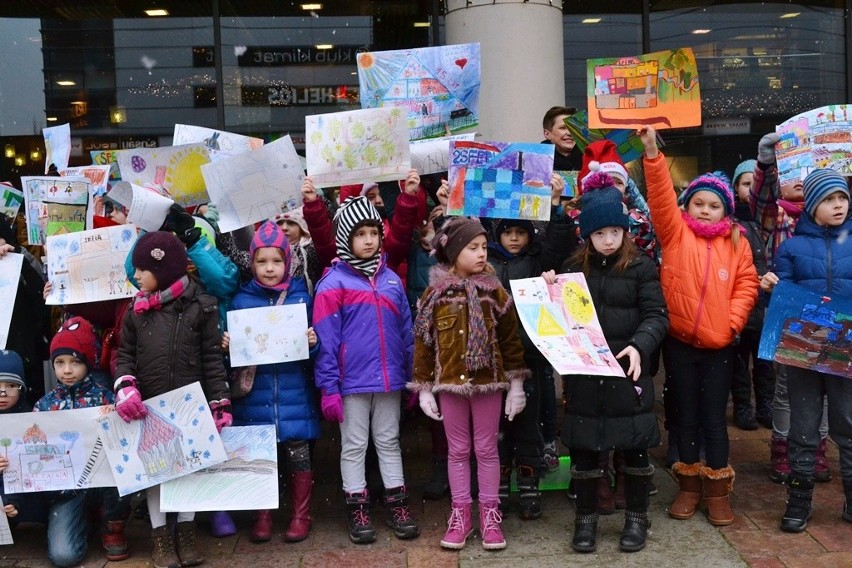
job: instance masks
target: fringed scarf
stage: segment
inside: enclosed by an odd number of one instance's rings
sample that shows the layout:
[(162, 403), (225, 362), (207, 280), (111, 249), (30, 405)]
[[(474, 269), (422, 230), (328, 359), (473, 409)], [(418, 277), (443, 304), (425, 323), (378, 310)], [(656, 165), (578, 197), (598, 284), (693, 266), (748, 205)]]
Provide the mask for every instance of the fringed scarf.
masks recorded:
[(446, 277), (453, 279), (451, 283), (440, 291), (434, 290), (425, 300), (420, 307), (415, 324), (415, 334), (422, 339), (427, 346), (433, 346), (434, 338), (430, 332), (433, 326), (433, 318), (434, 310), (438, 302), (443, 299), (448, 291), (452, 290), (461, 292), (463, 289), (468, 309), (468, 334), (465, 361), (468, 371), (474, 371), (491, 367), (492, 361), (488, 332), (485, 322), (478, 290), (481, 279), (490, 277), (483, 275), (474, 275), (465, 279), (460, 279), (451, 274)]
[(685, 212), (682, 212), (682, 216), (688, 227), (698, 236), (710, 239), (721, 236), (728, 236), (735, 225), (739, 229), (741, 233), (745, 234), (745, 229), (741, 226), (733, 221), (730, 217), (726, 217), (719, 221), (714, 223), (704, 223), (694, 218)]
[(133, 309), (136, 314), (141, 314), (150, 310), (159, 311), (162, 307), (181, 295), (187, 288), (189, 284), (189, 277), (185, 275), (165, 289), (149, 293), (141, 291), (137, 294), (134, 300)]

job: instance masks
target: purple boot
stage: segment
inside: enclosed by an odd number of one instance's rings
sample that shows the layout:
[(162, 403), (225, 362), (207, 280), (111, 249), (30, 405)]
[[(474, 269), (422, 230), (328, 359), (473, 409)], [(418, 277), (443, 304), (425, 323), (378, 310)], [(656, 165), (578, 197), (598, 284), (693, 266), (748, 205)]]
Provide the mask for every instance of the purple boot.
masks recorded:
[(210, 519), (211, 529), (211, 536), (219, 538), (230, 536), (236, 534), (236, 527), (229, 513), (222, 511), (212, 512)]

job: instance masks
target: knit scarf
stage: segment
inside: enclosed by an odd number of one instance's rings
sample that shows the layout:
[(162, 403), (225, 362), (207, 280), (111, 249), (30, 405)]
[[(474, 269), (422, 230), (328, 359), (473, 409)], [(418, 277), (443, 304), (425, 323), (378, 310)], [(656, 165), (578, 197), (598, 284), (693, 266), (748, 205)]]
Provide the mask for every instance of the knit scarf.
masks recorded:
[(712, 239), (716, 237), (729, 235), (735, 225), (743, 234), (746, 230), (738, 224), (734, 223), (730, 217), (726, 217), (719, 221), (714, 223), (704, 223), (699, 221), (691, 216), (687, 212), (682, 212), (682, 216), (687, 225), (697, 236)]
[(181, 295), (187, 288), (189, 284), (189, 278), (185, 275), (165, 289), (149, 293), (141, 291), (137, 294), (134, 300), (133, 309), (136, 314), (141, 314), (150, 310), (159, 311), (162, 307)]
[(437, 304), (449, 290), (459, 291), (463, 290), (468, 308), (468, 334), (465, 361), (467, 369), (473, 371), (491, 367), (491, 359), (489, 349), (490, 343), (476, 283), (476, 276), (452, 283), (444, 292), (444, 294), (432, 293), (420, 307), (415, 325), (415, 334), (422, 339), (427, 346), (433, 346), (434, 338), (430, 332), (432, 327), (434, 310)]
[(782, 208), (788, 215), (794, 219), (796, 219), (800, 216), (804, 209), (804, 201), (797, 202), (787, 201), (789, 200), (778, 199), (776, 202), (778, 206)]

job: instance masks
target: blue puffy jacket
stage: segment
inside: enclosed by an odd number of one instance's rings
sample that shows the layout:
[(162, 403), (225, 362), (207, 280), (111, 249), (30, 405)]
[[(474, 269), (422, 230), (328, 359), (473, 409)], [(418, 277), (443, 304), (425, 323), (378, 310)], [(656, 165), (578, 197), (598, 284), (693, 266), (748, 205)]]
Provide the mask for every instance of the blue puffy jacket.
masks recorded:
[[(320, 434), (319, 414), (309, 361), (293, 361), (257, 366), (254, 382), (251, 392), (243, 398), (232, 400), (232, 410), (235, 426), (266, 424), (276, 424), (278, 442), (294, 440), (310, 440), (318, 438)], [(276, 305), (280, 293), (262, 286), (253, 278), (232, 299), (231, 310), (236, 310)], [(303, 278), (293, 278), (283, 305), (306, 304), (308, 319), (310, 325), (312, 301)], [(314, 346), (310, 353), (312, 357), (317, 353), (318, 346)]]
[(346, 394), (402, 391), (411, 376), (413, 360), (413, 340), (411, 314), (403, 284), (399, 276), (385, 265), (383, 257), (375, 274), (369, 279), (344, 261), (336, 260), (319, 282), (314, 300), (314, 327), (320, 341), (320, 347), (315, 366), (315, 384), (327, 394)]
[(773, 270), (780, 280), (792, 281), (821, 294), (852, 297), (852, 242), (848, 237), (852, 231), (852, 219), (848, 218), (843, 224), (837, 227), (825, 227), (817, 225), (809, 215), (804, 214), (799, 218), (793, 237), (782, 242), (775, 254)]

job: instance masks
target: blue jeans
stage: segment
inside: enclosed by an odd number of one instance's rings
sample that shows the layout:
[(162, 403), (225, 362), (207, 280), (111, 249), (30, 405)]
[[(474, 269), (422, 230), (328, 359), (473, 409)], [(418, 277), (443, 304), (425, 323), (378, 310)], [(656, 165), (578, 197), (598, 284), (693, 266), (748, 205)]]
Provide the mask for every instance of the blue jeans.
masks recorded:
[(789, 461), (792, 472), (802, 477), (812, 477), (814, 473), (815, 453), (821, 438), (820, 429), (824, 400), (827, 399), (828, 433), (839, 447), (841, 472), (844, 482), (852, 481), (852, 414), (849, 409), (852, 404), (852, 379), (821, 373), (811, 370), (787, 366), (787, 387), (790, 405), (790, 426), (788, 438), (789, 448)]
[(113, 487), (77, 490), (72, 497), (59, 500), (51, 504), (48, 518), (47, 537), (47, 551), (49, 559), (57, 566), (63, 567), (79, 565), (86, 555), (90, 528), (89, 511), (103, 505), (103, 516), (106, 521), (126, 520), (129, 513), (129, 504), (130, 496), (119, 497), (117, 489)]

